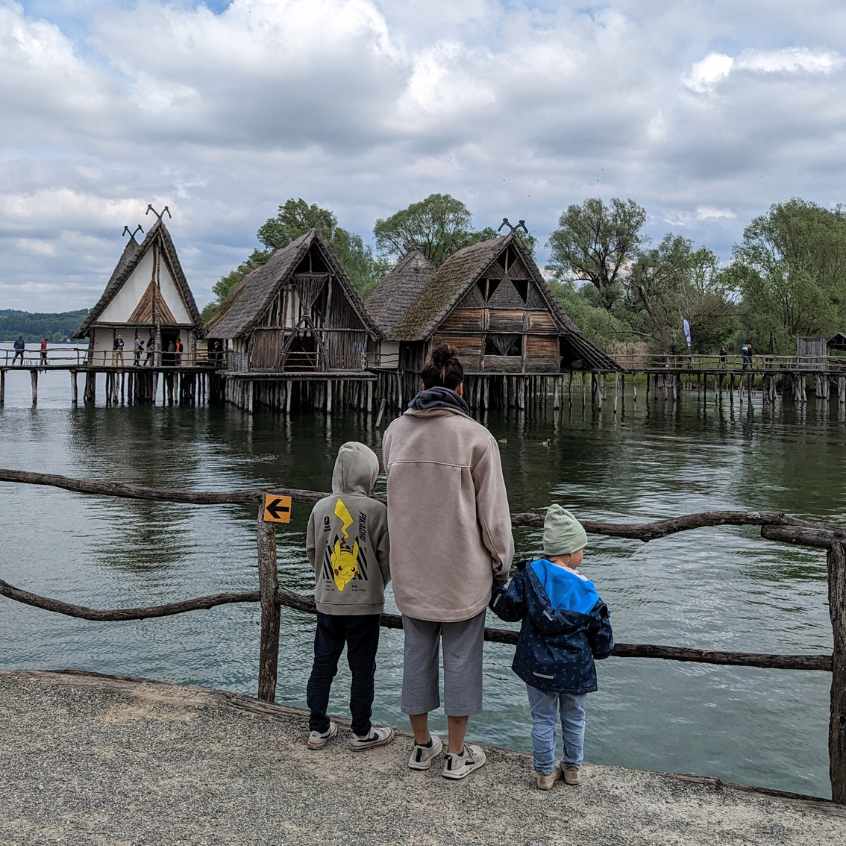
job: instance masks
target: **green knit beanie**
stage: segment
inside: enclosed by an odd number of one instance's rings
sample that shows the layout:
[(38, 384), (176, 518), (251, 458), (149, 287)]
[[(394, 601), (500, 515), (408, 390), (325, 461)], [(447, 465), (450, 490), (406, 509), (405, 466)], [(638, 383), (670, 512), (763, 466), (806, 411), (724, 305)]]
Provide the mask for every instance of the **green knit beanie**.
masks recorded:
[(545, 556), (554, 556), (570, 554), (582, 549), (587, 545), (587, 537), (584, 528), (571, 512), (554, 503), (548, 508), (545, 518), (543, 538), (543, 551)]

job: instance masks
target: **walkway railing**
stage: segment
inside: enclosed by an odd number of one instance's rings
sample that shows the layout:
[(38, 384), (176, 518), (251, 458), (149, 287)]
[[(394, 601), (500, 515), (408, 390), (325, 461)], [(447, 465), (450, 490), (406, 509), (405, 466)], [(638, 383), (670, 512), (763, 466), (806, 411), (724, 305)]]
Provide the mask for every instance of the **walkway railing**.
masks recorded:
[(62, 348), (48, 349), (44, 356), (38, 349), (27, 349), (20, 356), (11, 348), (0, 348), (0, 368), (54, 368), (66, 370), (77, 368), (107, 368), (152, 367), (156, 368), (173, 367), (224, 367), (226, 352), (200, 351), (194, 353), (169, 351), (155, 351), (150, 354), (147, 350), (137, 353), (132, 349), (126, 348), (121, 352), (110, 350), (99, 350), (91, 352), (87, 347)]
[[(716, 651), (664, 645), (616, 643), (612, 656), (623, 658), (650, 658), (721, 665), (832, 672), (829, 731), (829, 766), (833, 802), (846, 805), (846, 530), (808, 522), (779, 512), (720, 511), (691, 514), (649, 523), (622, 523), (583, 521), (587, 532), (648, 542), (684, 531), (713, 526), (759, 526), (765, 539), (827, 550), (828, 594), (834, 646), (832, 655), (795, 655)], [(313, 597), (292, 592), (279, 587), (274, 524), (262, 522), (262, 493), (249, 490), (214, 492), (157, 489), (121, 483), (95, 481), (0, 468), (0, 482), (51, 486), (84, 494), (201, 505), (259, 505), (257, 529), (258, 590), (215, 594), (157, 606), (114, 609), (93, 609), (34, 594), (0, 580), (0, 595), (30, 606), (81, 619), (100, 621), (125, 621), (163, 617), (235, 603), (261, 603), (261, 617), (258, 680), (258, 698), (274, 703), (277, 683), (281, 606), (316, 615)], [(292, 489), (274, 489), (274, 493), (290, 495), (296, 504), (309, 504), (325, 496), (322, 492)], [(485, 640), (501, 643), (516, 644), (518, 632), (500, 628), (485, 628)], [(543, 515), (536, 512), (512, 514), (513, 526), (539, 528), (543, 526)], [(381, 625), (390, 628), (402, 628), (401, 617), (384, 613)]]
[(846, 357), (840, 356), (823, 357), (809, 356), (782, 356), (756, 352), (745, 364), (742, 356), (734, 354), (721, 355), (678, 352), (656, 354), (642, 353), (620, 354), (613, 356), (614, 360), (626, 370), (688, 370), (698, 372), (722, 372), (747, 370), (756, 373), (779, 371), (840, 372), (846, 373)]

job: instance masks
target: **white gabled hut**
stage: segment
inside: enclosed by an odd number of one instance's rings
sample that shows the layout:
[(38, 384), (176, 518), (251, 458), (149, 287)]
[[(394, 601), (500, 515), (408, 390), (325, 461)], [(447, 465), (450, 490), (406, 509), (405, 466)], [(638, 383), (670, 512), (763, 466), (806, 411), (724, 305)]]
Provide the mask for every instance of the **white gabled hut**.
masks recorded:
[(111, 364), (115, 339), (120, 337), (124, 341), (123, 363), (128, 366), (133, 364), (136, 342), (140, 339), (145, 343), (144, 362), (152, 339), (156, 366), (162, 363), (161, 353), (175, 348), (176, 340), (181, 339), (183, 346), (183, 362), (193, 362), (196, 356), (197, 339), (203, 336), (202, 321), (169, 232), (160, 218), (150, 229), (140, 244), (131, 235), (101, 297), (78, 330), (75, 337), (89, 339), (90, 362), (95, 365)]

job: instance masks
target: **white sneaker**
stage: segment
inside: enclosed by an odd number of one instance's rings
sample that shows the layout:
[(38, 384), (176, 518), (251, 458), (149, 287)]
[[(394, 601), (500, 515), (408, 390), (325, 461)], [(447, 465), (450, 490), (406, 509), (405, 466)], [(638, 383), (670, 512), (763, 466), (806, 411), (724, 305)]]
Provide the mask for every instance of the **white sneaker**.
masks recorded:
[(360, 751), (386, 745), (393, 741), (395, 737), (395, 730), (391, 727), (372, 727), (369, 735), (362, 737), (354, 734), (349, 744), (350, 748), (355, 751)]
[(443, 748), (443, 744), (440, 738), (434, 735), (430, 735), (431, 746), (427, 746), (416, 744), (413, 749), (408, 764), (409, 768), (416, 770), (426, 770), (430, 769), (433, 760), (441, 754)]
[(330, 740), (337, 736), (338, 732), (338, 728), (336, 724), (330, 721), (329, 727), (327, 731), (322, 733), (315, 731), (310, 732), (307, 742), (308, 749), (316, 750), (325, 747)]
[(462, 779), (486, 763), (486, 755), (479, 745), (465, 745), (462, 753), (446, 753), (442, 775), (446, 778), (457, 780)]

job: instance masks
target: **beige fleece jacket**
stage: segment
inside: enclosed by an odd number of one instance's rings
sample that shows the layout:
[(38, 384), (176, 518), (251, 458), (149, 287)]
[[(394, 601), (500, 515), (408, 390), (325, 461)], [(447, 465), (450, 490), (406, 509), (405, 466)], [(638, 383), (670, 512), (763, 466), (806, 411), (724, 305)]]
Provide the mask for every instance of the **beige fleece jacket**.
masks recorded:
[(388, 478), (388, 522), (391, 550), (391, 569), (397, 606), (404, 615), (428, 621), (447, 622), (468, 620), (487, 608), (494, 579), (505, 581), (511, 566), (514, 550), (509, 507), (497, 442), (484, 426), (457, 411), (439, 408), (407, 411), (387, 428), (383, 441), (383, 456)]

